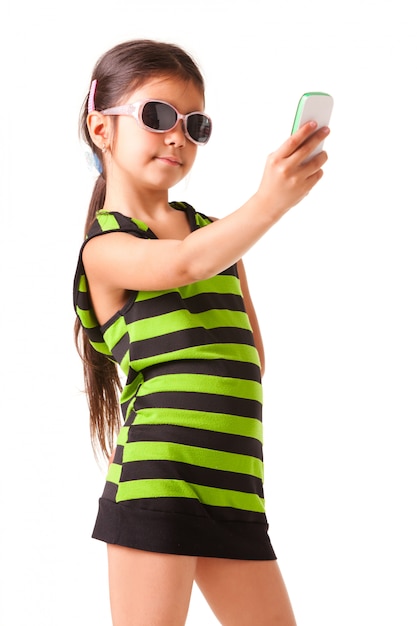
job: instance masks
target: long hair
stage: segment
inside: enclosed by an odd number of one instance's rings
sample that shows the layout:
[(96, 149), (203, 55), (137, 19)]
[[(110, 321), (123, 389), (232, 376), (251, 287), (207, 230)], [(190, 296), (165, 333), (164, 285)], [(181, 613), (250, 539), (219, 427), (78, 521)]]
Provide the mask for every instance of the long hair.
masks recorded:
[[(189, 54), (175, 44), (146, 40), (130, 40), (117, 45), (101, 56), (95, 66), (90, 81), (96, 80), (95, 101), (95, 109), (99, 111), (116, 105), (152, 78), (158, 76), (168, 76), (191, 82), (204, 94), (204, 80), (196, 63)], [(115, 437), (121, 423), (119, 396), (122, 387), (117, 365), (105, 356), (94, 350), (90, 343), (78, 317), (75, 321), (74, 333), (77, 350), (83, 362), (85, 390), (90, 412), (90, 431), (94, 452), (101, 451), (108, 459), (113, 449)], [(85, 226), (86, 236), (98, 211), (104, 207), (106, 191), (106, 174), (100, 151), (91, 139), (87, 124), (89, 95), (87, 95), (82, 106), (79, 123), (80, 136), (86, 142), (101, 165), (101, 173), (97, 178), (89, 205)], [(112, 120), (113, 130), (118, 121)]]

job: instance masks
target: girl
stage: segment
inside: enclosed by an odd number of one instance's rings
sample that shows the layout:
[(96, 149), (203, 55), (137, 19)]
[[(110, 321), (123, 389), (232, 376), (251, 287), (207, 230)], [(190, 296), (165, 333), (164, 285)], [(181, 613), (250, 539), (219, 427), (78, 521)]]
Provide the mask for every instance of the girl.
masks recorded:
[[(225, 626), (294, 626), (294, 616), (269, 538), (263, 495), (262, 432), (261, 412), (264, 357), (261, 337), (241, 257), (321, 179), (325, 152), (303, 163), (329, 131), (309, 122), (268, 157), (259, 189), (242, 207), (216, 222), (184, 202), (168, 202), (168, 190), (186, 176), (193, 164), (199, 147), (208, 142), (213, 124), (204, 110), (204, 81), (191, 56), (175, 45), (140, 39), (115, 46), (97, 62), (82, 114), (81, 131), (95, 156), (101, 173), (93, 191), (74, 284), (77, 346), (83, 359), (93, 442), (111, 461), (92, 536), (107, 543), (111, 611), (114, 626), (175, 626), (185, 624), (193, 582), (197, 583), (221, 624)], [(123, 389), (117, 372), (125, 375)], [(124, 424), (118, 424), (120, 405)], [(112, 436), (118, 431), (114, 453)]]

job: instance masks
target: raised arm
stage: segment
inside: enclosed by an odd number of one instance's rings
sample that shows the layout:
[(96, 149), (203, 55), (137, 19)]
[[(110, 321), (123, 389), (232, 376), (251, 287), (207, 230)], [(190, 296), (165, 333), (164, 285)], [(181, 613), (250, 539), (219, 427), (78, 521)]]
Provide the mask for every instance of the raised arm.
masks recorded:
[(269, 155), (259, 189), (243, 206), (227, 216), (193, 232), (182, 240), (163, 239), (159, 240), (141, 240), (124, 233), (112, 233), (102, 237), (93, 238), (85, 247), (83, 258), (89, 280), (106, 285), (108, 289), (143, 290), (167, 289), (187, 284), (210, 277), (222, 271), (237, 261), (293, 206), (300, 202), (322, 177), (322, 167), (328, 158), (324, 151), (306, 163), (302, 163), (327, 134), (326, 128), (315, 132), (316, 125), (308, 123), (287, 140), (277, 151)]

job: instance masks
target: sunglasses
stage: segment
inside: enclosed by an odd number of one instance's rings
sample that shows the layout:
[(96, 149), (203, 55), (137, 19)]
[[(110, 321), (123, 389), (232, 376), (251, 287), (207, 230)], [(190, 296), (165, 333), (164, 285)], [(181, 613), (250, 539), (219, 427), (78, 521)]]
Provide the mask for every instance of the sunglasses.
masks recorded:
[(193, 143), (199, 145), (205, 145), (208, 141), (210, 137), (212, 129), (212, 123), (210, 118), (202, 112), (194, 112), (184, 115), (180, 113), (170, 104), (166, 102), (157, 100), (144, 100), (138, 102), (112, 107), (100, 112), (105, 115), (128, 115), (134, 117), (140, 125), (147, 130), (157, 133), (163, 133), (172, 130), (177, 124), (179, 120), (183, 120), (184, 124), (184, 134)]

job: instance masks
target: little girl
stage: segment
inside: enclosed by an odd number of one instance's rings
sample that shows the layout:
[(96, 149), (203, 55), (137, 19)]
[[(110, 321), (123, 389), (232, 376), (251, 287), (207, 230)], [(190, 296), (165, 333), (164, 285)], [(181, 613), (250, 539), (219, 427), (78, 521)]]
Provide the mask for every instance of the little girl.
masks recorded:
[(178, 46), (143, 39), (119, 44), (98, 59), (81, 118), (82, 135), (93, 151), (100, 172), (92, 196), (74, 284), (77, 346), (83, 359), (93, 443), (111, 460), (92, 536), (107, 543), (111, 612), (114, 626), (179, 626), (185, 623), (194, 580), (223, 626), (294, 626), (295, 620), (269, 537), (263, 494), (262, 429), (262, 377), (264, 361), (262, 341), (241, 258), (290, 208), (299, 202), (321, 178), (327, 155), (323, 152), (304, 162), (329, 131), (308, 122), (268, 158), (258, 191), (241, 207), (219, 221), (196, 210), (185, 202), (168, 202), (168, 191), (191, 170), (199, 147), (209, 141), (213, 123), (204, 110), (204, 84), (200, 71), (191, 57)]

